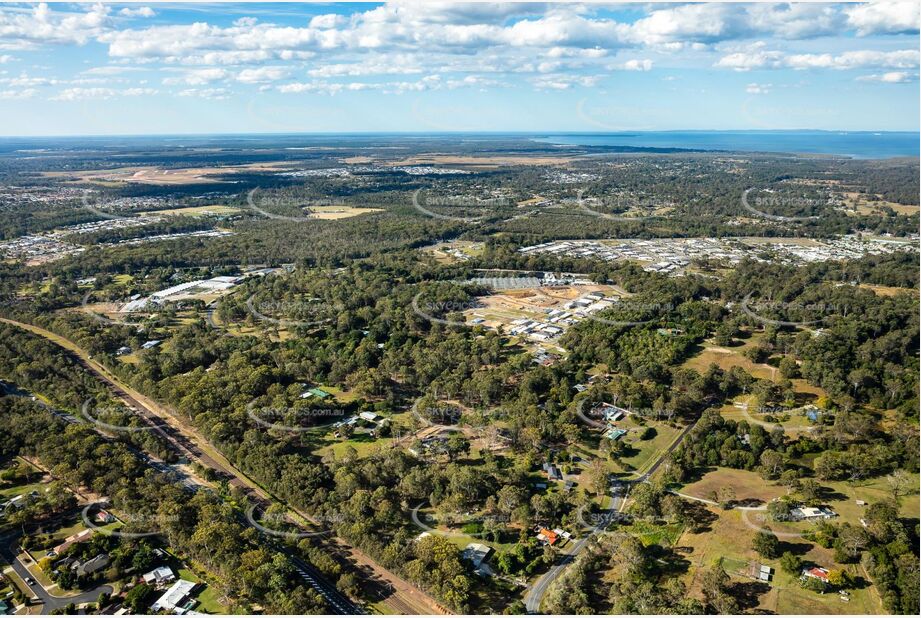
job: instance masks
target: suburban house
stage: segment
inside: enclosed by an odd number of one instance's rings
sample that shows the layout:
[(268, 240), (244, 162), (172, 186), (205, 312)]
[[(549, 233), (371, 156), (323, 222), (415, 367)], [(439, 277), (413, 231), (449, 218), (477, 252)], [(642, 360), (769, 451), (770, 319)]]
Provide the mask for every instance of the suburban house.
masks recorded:
[(803, 569), (802, 574), (802, 578), (814, 578), (822, 581), (827, 583), (829, 570), (821, 567), (812, 567), (810, 568)]
[(59, 555), (68, 549), (72, 545), (83, 541), (89, 538), (94, 532), (92, 529), (86, 529), (68, 537), (60, 544), (53, 548), (53, 552), (57, 555)]
[(322, 400), (327, 398), (332, 395), (321, 388), (315, 387), (307, 390), (300, 395), (300, 398), (307, 399), (312, 397), (316, 397)]
[(483, 576), (490, 576), (494, 574), (493, 569), (486, 563), (493, 549), (486, 545), (479, 543), (471, 543), (466, 546), (462, 553), (462, 558), (472, 564), (476, 573)]
[(105, 553), (101, 553), (91, 559), (81, 563), (75, 563), (70, 568), (80, 577), (90, 575), (104, 568), (110, 564), (110, 559), (109, 555)]
[(110, 513), (106, 510), (102, 509), (94, 516), (94, 520), (96, 523), (100, 523), (107, 524), (116, 521), (116, 518)]
[(822, 411), (814, 405), (806, 405), (804, 409), (805, 414), (808, 419), (813, 422), (817, 422), (822, 414)]
[(157, 346), (161, 343), (161, 340), (151, 340), (143, 343), (141, 347), (144, 351), (145, 350), (151, 349)]
[(425, 455), (435, 456), (447, 454), (448, 450), (448, 438), (438, 435), (430, 436), (414, 443), (406, 450), (411, 454), (417, 457), (421, 457)]
[(799, 507), (791, 509), (790, 514), (793, 520), (798, 521), (811, 521), (821, 519), (828, 519), (837, 517), (837, 513), (826, 507)]
[(164, 610), (176, 613), (185, 613), (185, 610), (190, 609), (194, 602), (190, 602), (192, 593), (197, 585), (195, 582), (180, 579), (173, 584), (158, 600), (151, 605), (151, 609), (152, 613), (158, 612)]
[(143, 575), (143, 580), (146, 584), (160, 586), (175, 581), (176, 577), (171, 568), (167, 566), (161, 566)]
[(618, 406), (613, 405), (609, 403), (602, 402), (595, 405), (591, 410), (592, 414), (603, 418), (606, 422), (613, 423), (623, 418), (630, 413), (629, 411)]
[(39, 496), (38, 492), (33, 490), (33, 491), (27, 494), (20, 494), (7, 501), (0, 503), (0, 514), (6, 516), (26, 506)]
[(536, 538), (541, 542), (546, 544), (552, 546), (559, 540), (559, 536), (556, 532), (549, 530), (545, 528), (540, 528)]
[(554, 464), (549, 462), (545, 462), (542, 467), (543, 471), (547, 474), (547, 478), (550, 480), (562, 480), (563, 476), (561, 470)]

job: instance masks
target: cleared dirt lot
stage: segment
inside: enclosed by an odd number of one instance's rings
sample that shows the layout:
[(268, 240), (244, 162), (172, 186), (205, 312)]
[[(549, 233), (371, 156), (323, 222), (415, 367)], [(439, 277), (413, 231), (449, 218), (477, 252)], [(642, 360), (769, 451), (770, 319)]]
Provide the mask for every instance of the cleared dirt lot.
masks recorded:
[(774, 368), (766, 364), (753, 362), (741, 353), (745, 346), (736, 347), (731, 349), (717, 346), (709, 346), (696, 356), (685, 362), (683, 366), (694, 369), (701, 373), (708, 370), (711, 364), (715, 364), (723, 370), (727, 370), (733, 367), (739, 367), (743, 369), (755, 378), (773, 380), (776, 372)]
[(509, 165), (513, 166), (520, 165), (566, 165), (576, 160), (571, 157), (535, 156), (486, 156), (482, 157), (453, 155), (449, 154), (426, 154), (395, 161), (389, 161), (384, 164), (395, 166), (422, 165), (471, 165), (500, 166)]
[(43, 177), (56, 178), (75, 183), (94, 183), (109, 186), (113, 184), (128, 183), (159, 185), (179, 185), (221, 182), (217, 176), (244, 172), (283, 171), (292, 167), (292, 162), (270, 162), (237, 166), (181, 168), (171, 169), (148, 166), (115, 168), (111, 169), (67, 172), (43, 172)]
[(310, 211), (309, 218), (321, 220), (336, 220), (348, 218), (370, 213), (381, 212), (383, 209), (373, 208), (366, 208), (346, 206), (311, 206)]
[[(545, 320), (549, 311), (562, 308), (566, 303), (594, 291), (601, 291), (607, 296), (621, 296), (614, 287), (603, 285), (579, 285), (577, 286), (566, 286), (531, 288), (504, 291), (480, 298), (483, 306), (465, 311), (465, 316), (469, 319), (479, 316), (485, 320), (484, 325), (491, 328), (502, 326), (507, 330), (513, 321), (522, 318)], [(563, 329), (567, 326), (560, 324)]]
[(148, 212), (144, 214), (150, 215), (179, 216), (198, 217), (218, 215), (229, 215), (239, 213), (240, 209), (235, 207), (220, 205), (211, 205), (207, 206), (200, 206), (170, 209)]
[(917, 296), (919, 291), (909, 288), (896, 287), (862, 283), (857, 286), (858, 287), (871, 290), (878, 296), (889, 297), (904, 293), (910, 293)]

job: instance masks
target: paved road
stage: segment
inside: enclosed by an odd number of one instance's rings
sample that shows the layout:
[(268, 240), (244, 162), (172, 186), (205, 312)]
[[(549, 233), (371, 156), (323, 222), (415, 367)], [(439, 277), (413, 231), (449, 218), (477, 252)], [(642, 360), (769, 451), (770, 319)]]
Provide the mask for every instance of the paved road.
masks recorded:
[[(598, 527), (574, 545), (568, 554), (563, 557), (561, 561), (545, 573), (532, 585), (527, 594), (525, 602), (528, 613), (539, 613), (541, 603), (550, 585), (562, 574), (565, 569), (587, 545), (589, 540), (601, 531), (604, 527)], [(647, 482), (671, 453), (675, 450), (697, 423), (696, 419), (682, 430), (672, 443), (659, 457), (647, 471), (635, 479), (623, 481), (629, 485)], [(621, 512), (626, 504), (626, 494), (622, 497), (614, 497), (614, 507), (609, 512), (616, 511)], [(620, 499), (619, 505), (616, 503)]]
[[(549, 587), (563, 572), (567, 566), (573, 562), (593, 537), (603, 530), (604, 526), (598, 526), (584, 537), (576, 542), (567, 554), (538, 579), (528, 591), (525, 601), (527, 613), (539, 613), (540, 605)], [(615, 496), (613, 507), (608, 512), (620, 512), (626, 503), (625, 497)]]
[[(213, 470), (217, 476), (243, 491), (260, 510), (266, 509), (273, 501), (271, 496), (237, 469), (217, 451), (206, 452), (199, 444), (206, 444), (205, 440), (192, 430), (180, 424), (152, 400), (123, 385), (107, 368), (89, 358), (88, 354), (72, 342), (56, 334), (36, 326), (0, 317), (0, 321), (22, 328), (47, 339), (69, 351), (82, 367), (108, 385), (112, 392), (137, 411), (140, 418), (149, 424), (174, 452)], [(332, 552), (342, 551), (346, 557), (356, 563), (359, 571), (372, 570), (373, 577), (369, 584), (376, 589), (381, 589), (381, 581), (391, 593), (385, 602), (400, 611), (412, 614), (449, 614), (448, 610), (412, 585), (377, 564), (358, 550), (349, 546), (341, 538), (330, 539)], [(335, 608), (339, 605), (347, 608), (346, 614), (364, 613), (362, 609), (347, 599), (313, 567), (301, 561), (310, 578), (303, 578)], [(297, 557), (285, 548), (279, 548), (294, 561)], [(306, 520), (310, 520), (310, 515), (291, 509)]]
[(697, 419), (682, 430), (672, 443), (666, 450), (654, 463), (646, 472), (636, 479), (628, 482), (637, 483), (647, 482), (658, 469), (669, 455), (677, 448), (691, 430), (696, 426), (698, 419)]
[(20, 560), (14, 548), (18, 546), (21, 531), (13, 531), (0, 537), (0, 554), (12, 567), (16, 573), (30, 589), (33, 598), (37, 597), (43, 605), (42, 614), (48, 614), (54, 610), (64, 607), (71, 603), (76, 604), (95, 602), (101, 593), (112, 594), (113, 588), (108, 585), (102, 585), (85, 592), (69, 596), (56, 596), (46, 591), (39, 581), (32, 585), (25, 581), (32, 576)]

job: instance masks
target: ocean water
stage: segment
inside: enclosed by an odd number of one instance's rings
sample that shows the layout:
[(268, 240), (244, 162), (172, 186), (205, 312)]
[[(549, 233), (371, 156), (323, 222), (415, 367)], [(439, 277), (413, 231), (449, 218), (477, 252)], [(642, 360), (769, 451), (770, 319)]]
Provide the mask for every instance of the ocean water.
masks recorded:
[(547, 134), (534, 140), (547, 143), (574, 145), (670, 149), (715, 150), (781, 153), (802, 153), (835, 155), (866, 159), (875, 159), (897, 157), (919, 157), (919, 132), (773, 131), (661, 131), (653, 132), (639, 131), (635, 132), (601, 133), (563, 133)]

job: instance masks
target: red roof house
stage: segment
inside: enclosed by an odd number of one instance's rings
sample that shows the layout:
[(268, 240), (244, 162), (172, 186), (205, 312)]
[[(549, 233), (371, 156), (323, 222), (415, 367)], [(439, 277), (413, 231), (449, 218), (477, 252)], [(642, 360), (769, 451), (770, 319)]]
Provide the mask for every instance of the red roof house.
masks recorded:
[(812, 568), (804, 569), (802, 575), (806, 577), (810, 577), (814, 578), (819, 579), (826, 582), (828, 581), (828, 575), (829, 571), (827, 569), (819, 567), (814, 567)]

